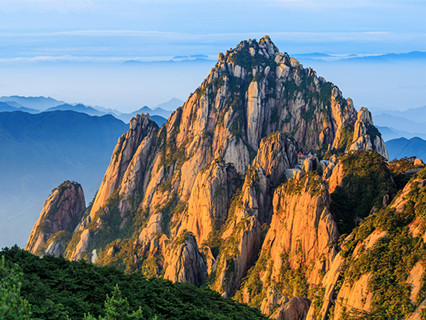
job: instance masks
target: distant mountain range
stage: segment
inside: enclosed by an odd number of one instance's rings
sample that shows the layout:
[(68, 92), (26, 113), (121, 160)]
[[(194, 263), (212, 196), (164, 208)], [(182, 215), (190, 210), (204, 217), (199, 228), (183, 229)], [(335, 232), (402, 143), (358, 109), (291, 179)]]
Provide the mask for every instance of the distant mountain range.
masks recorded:
[(51, 188), (65, 179), (79, 180), (88, 196), (87, 203), (91, 200), (99, 186), (99, 181), (102, 177), (107, 167), (111, 154), (119, 136), (127, 130), (128, 125), (110, 115), (95, 117), (72, 111), (62, 111), (44, 112), (35, 114), (17, 111), (13, 112), (0, 112), (0, 222), (0, 248), (15, 242), (22, 245), (43, 205), (43, 200), (50, 192)]
[(53, 187), (63, 180), (68, 179), (79, 181), (83, 186), (89, 202), (99, 187), (98, 183), (105, 172), (112, 152), (119, 136), (127, 130), (129, 120), (138, 113), (149, 113), (152, 120), (162, 127), (173, 110), (184, 103), (180, 100), (175, 98), (151, 109), (146, 106), (132, 113), (121, 113), (117, 110), (87, 106), (83, 104), (71, 104), (48, 97), (32, 97), (10, 96), (0, 98), (0, 222), (0, 247), (14, 243), (22, 245), (43, 205), (43, 200)]
[(168, 63), (183, 63), (202, 62), (206, 62), (213, 61), (206, 55), (202, 54), (198, 54), (196, 55), (191, 55), (175, 56), (169, 59), (161, 60), (150, 60), (134, 59), (126, 60), (121, 63), (126, 64), (137, 64), (156, 63), (163, 63), (161, 64)]
[(414, 156), (421, 159), (426, 163), (426, 141), (418, 137), (415, 137), (411, 139), (402, 138), (394, 139), (386, 142), (386, 147), (388, 151), (389, 157), (390, 160), (403, 158), (404, 157), (409, 157)]
[(10, 105), (15, 107), (19, 106), (38, 110), (42, 111), (65, 103), (66, 102), (56, 100), (50, 97), (45, 97), (41, 96), (37, 97), (10, 96), (4, 96), (0, 98), (0, 102), (5, 102)]
[(67, 110), (84, 113), (93, 116), (100, 116), (109, 114), (127, 123), (129, 122), (131, 118), (140, 113), (148, 113), (157, 124), (161, 126), (175, 109), (183, 104), (182, 100), (174, 98), (151, 108), (146, 106), (130, 113), (123, 113), (117, 110), (100, 107), (98, 106), (94, 107), (85, 105), (80, 103), (76, 104), (65, 103), (65, 102), (56, 100), (50, 97), (33, 97), (11, 96), (0, 97), (0, 112), (22, 111), (34, 114), (44, 111), (65, 111)]
[(103, 112), (92, 107), (83, 105), (84, 104), (77, 104), (73, 105), (66, 103), (67, 104), (63, 104), (53, 107), (49, 108), (45, 111), (67, 111), (67, 110), (84, 113), (94, 116), (99, 116), (109, 114), (104, 112)]
[(422, 51), (411, 51), (413, 52), (399, 53), (392, 53), (372, 55), (358, 55), (354, 54), (348, 55), (338, 55), (323, 53), (308, 53), (294, 54), (293, 56), (297, 59), (301, 60), (302, 62), (306, 62), (310, 60), (329, 62), (335, 61), (350, 62), (370, 62), (379, 63), (381, 62), (386, 63), (404, 61), (426, 61), (426, 52)]
[(409, 109), (401, 111), (381, 110), (373, 111), (373, 120), (379, 129), (385, 141), (397, 138), (403, 137), (408, 139), (414, 137), (419, 137), (426, 140), (426, 106)]
[(6, 112), (19, 111), (31, 113), (37, 113), (41, 112), (39, 110), (23, 107), (12, 101), (8, 101), (10, 102), (0, 102), (0, 112)]
[(146, 106), (143, 107), (131, 113), (122, 113), (116, 116), (119, 119), (127, 123), (136, 115), (141, 113), (150, 114), (150, 116), (155, 116), (157, 117), (155, 118), (160, 120), (160, 122), (164, 123), (167, 119), (170, 116), (171, 112), (163, 109), (162, 108), (158, 108), (152, 109)]
[(178, 107), (183, 105), (185, 103), (182, 100), (175, 98), (170, 99), (170, 100), (155, 106), (154, 109), (159, 108), (169, 111), (174, 111)]
[(412, 51), (414, 52), (402, 53), (391, 53), (380, 55), (359, 56), (346, 59), (346, 61), (352, 61), (356, 62), (360, 61), (365, 62), (395, 62), (405, 60), (426, 60), (426, 52), (420, 51)]

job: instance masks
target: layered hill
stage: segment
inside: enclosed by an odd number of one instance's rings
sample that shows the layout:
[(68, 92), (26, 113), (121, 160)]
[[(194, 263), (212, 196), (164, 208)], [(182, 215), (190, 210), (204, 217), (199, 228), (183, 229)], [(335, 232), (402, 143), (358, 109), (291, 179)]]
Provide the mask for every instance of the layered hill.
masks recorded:
[(94, 196), (107, 167), (108, 160), (117, 140), (127, 129), (127, 125), (111, 116), (93, 117), (80, 113), (69, 111), (56, 111), (36, 114), (31, 114), (24, 112), (0, 112), (0, 222), (0, 247), (10, 246), (16, 243), (20, 246), (24, 246), (46, 198), (52, 190), (52, 186), (56, 186), (65, 180), (78, 180), (83, 186), (89, 202)]
[[(224, 295), (257, 306), (266, 314), (278, 319), (303, 319), (313, 305), (315, 288), (325, 289), (324, 275), (329, 271), (341, 249), (337, 241), (342, 233), (349, 233), (375, 208), (385, 208), (397, 191), (385, 161), (388, 155), (379, 131), (374, 127), (370, 112), (364, 108), (356, 112), (350, 99), (345, 99), (338, 88), (277, 49), (266, 35), (258, 42), (253, 40), (243, 41), (234, 49), (220, 55), (216, 65), (202, 84), (169, 118), (160, 128), (142, 113), (130, 120), (130, 128), (118, 141), (101, 185), (93, 202), (84, 212), (69, 241), (55, 244), (58, 231), (43, 231), (44, 219), (40, 219), (34, 228), (26, 249), (38, 254), (47, 254), (46, 245), (65, 250), (53, 252), (64, 255), (71, 260), (86, 259), (100, 265), (114, 265), (128, 272), (139, 270), (147, 276), (159, 276), (175, 281), (188, 281), (197, 285), (207, 285)], [(43, 239), (44, 243), (37, 245), (33, 239)]]
[(413, 156), (421, 159), (426, 162), (426, 141), (418, 137), (415, 137), (410, 139), (401, 138), (390, 140), (386, 142), (386, 146), (389, 152), (390, 159), (397, 159), (405, 157), (411, 157)]

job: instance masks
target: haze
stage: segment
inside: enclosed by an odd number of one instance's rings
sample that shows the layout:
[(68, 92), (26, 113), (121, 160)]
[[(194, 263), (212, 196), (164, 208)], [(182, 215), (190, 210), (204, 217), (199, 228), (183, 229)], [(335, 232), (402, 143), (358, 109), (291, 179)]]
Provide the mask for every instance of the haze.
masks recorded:
[[(281, 51), (297, 57), (305, 66), (311, 66), (322, 76), (338, 85), (344, 95), (353, 99), (357, 107), (401, 109), (426, 105), (426, 59), (402, 59), (378, 62), (369, 60), (324, 62), (301, 54), (321, 52), (340, 58), (371, 56), (389, 53), (405, 53), (413, 51), (426, 51), (426, 3), (420, 0), (400, 1), (395, 0), (349, 1), (268, 0), (264, 1), (174, 1), (50, 0), (3, 0), (0, 9), (0, 68), (2, 75), (0, 82), (0, 95), (51, 96), (59, 100), (111, 107), (127, 112), (146, 104), (152, 106), (174, 97), (184, 100), (196, 89), (214, 65), (217, 54), (237, 45), (241, 40), (261, 37), (267, 33)], [(203, 55), (194, 61), (186, 62), (185, 56), (174, 62), (166, 62), (174, 56)], [(124, 63), (130, 60), (139, 63)]]

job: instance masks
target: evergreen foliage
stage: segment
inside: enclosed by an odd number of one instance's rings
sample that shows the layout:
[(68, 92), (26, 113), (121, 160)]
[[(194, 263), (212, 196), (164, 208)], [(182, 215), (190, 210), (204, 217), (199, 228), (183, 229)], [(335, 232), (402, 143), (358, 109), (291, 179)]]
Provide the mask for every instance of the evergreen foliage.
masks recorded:
[[(136, 311), (130, 311), (130, 307), (127, 298), (123, 298), (120, 290), (119, 289), (118, 285), (116, 285), (113, 292), (111, 297), (107, 296), (105, 303), (105, 317), (99, 316), (99, 320), (140, 320), (145, 319), (143, 315), (142, 309), (140, 308)], [(97, 319), (89, 314), (89, 315), (84, 318), (86, 320), (95, 320)]]
[[(6, 269), (18, 262), (23, 274), (21, 294), (22, 298), (28, 301), (31, 306), (33, 313), (32, 319), (83, 319), (86, 313), (86, 319), (93, 319), (99, 317), (103, 319), (114, 319), (115, 312), (123, 312), (129, 317), (133, 316), (137, 319), (192, 319), (266, 319), (259, 311), (229, 299), (222, 298), (218, 293), (206, 288), (200, 289), (188, 283), (173, 283), (167, 280), (157, 278), (145, 279), (141, 273), (135, 273), (128, 275), (111, 267), (97, 267), (84, 261), (71, 262), (62, 257), (58, 258), (47, 256), (40, 258), (16, 247), (6, 248), (0, 252), (0, 256), (5, 257)], [(104, 306), (105, 296), (113, 292), (107, 299)], [(22, 317), (9, 319), (26, 319)]]
[[(387, 319), (406, 319), (426, 297), (426, 277), (423, 276), (420, 292), (415, 302), (410, 301), (411, 288), (407, 280), (410, 271), (419, 261), (424, 268), (426, 264), (426, 245), (421, 238), (422, 233), (415, 236), (409, 231), (409, 226), (416, 218), (422, 225), (423, 232), (426, 227), (426, 187), (413, 186), (411, 191), (405, 199), (405, 204), (402, 210), (396, 210), (390, 207), (380, 210), (363, 221), (353, 232), (353, 236), (345, 245), (342, 255), (348, 259), (344, 271), (344, 279), (352, 284), (364, 274), (372, 274), (368, 284), (368, 290), (374, 293), (372, 300), (371, 312), (361, 315), (350, 311), (343, 319)], [(374, 230), (387, 231), (386, 235), (378, 240), (372, 248), (367, 249), (361, 248), (356, 255), (352, 255), (356, 246), (370, 235)], [(426, 169), (422, 169), (413, 179), (426, 179)]]
[(351, 232), (356, 225), (356, 221), (367, 217), (374, 206), (378, 208), (382, 207), (383, 196), (396, 193), (396, 189), (392, 180), (390, 171), (383, 157), (373, 151), (363, 151), (359, 150), (345, 155), (342, 159), (343, 169), (345, 177), (342, 182), (331, 195), (331, 204), (330, 208), (336, 220), (339, 230), (342, 234)]
[(9, 320), (21, 320), (30, 319), (31, 313), (30, 307), (27, 301), (20, 296), (23, 274), (17, 271), (18, 267), (15, 265), (11, 267), (6, 266), (4, 256), (1, 257), (0, 264), (0, 319)]

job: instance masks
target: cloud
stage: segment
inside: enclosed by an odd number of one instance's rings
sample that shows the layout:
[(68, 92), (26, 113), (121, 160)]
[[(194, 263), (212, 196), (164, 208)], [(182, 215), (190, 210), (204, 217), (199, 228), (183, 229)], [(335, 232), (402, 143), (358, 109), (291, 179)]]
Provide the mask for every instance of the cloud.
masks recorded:
[(275, 40), (291, 40), (304, 41), (308, 40), (313, 42), (328, 40), (338, 41), (355, 40), (379, 40), (383, 41), (387, 40), (408, 38), (413, 39), (424, 39), (425, 33), (417, 32), (401, 32), (379, 31), (374, 30), (366, 31), (319, 32), (301, 32), (297, 31), (291, 32), (233, 32), (211, 33), (199, 33), (177, 32), (149, 30), (123, 30), (118, 29), (114, 30), (78, 30), (64, 31), (42, 32), (0, 32), (0, 37), (26, 37), (39, 38), (62, 37), (79, 37), (83, 38), (90, 37), (127, 37), (150, 38), (156, 40), (162, 40), (166, 39), (173, 40), (201, 41), (206, 40), (213, 41), (227, 39), (238, 39), (242, 40), (250, 38), (254, 38), (259, 39), (267, 34)]
[(113, 56), (109, 57), (87, 56), (59, 55), (61, 56), (45, 56), (23, 57), (4, 58), (0, 58), (0, 64), (27, 63), (67, 63), (71, 62), (82, 63), (109, 63), (138, 62), (180, 62), (195, 61), (199, 58), (206, 60), (214, 60), (216, 56), (199, 55), (203, 57), (199, 57), (198, 55), (188, 56), (133, 56), (132, 57), (126, 56)]
[[(16, 58), (15, 62), (28, 62), (41, 61), (45, 59), (50, 61), (57, 60), (69, 61), (75, 59), (82, 61), (99, 61), (99, 59), (112, 59), (111, 57), (126, 57), (130, 59), (137, 57), (146, 57), (200, 54), (214, 55), (231, 47), (235, 47), (241, 40), (250, 39), (259, 39), (267, 33), (281, 50), (294, 53), (313, 52), (318, 51), (332, 53), (366, 53), (403, 52), (418, 50), (425, 51), (424, 44), (425, 33), (407, 32), (389, 32), (375, 30), (352, 32), (289, 32), (227, 32), (205, 33), (174, 32), (150, 30), (121, 30), (82, 30), (43, 32), (0, 32), (0, 50), (3, 58)], [(26, 46), (30, 41), (31, 47)]]

